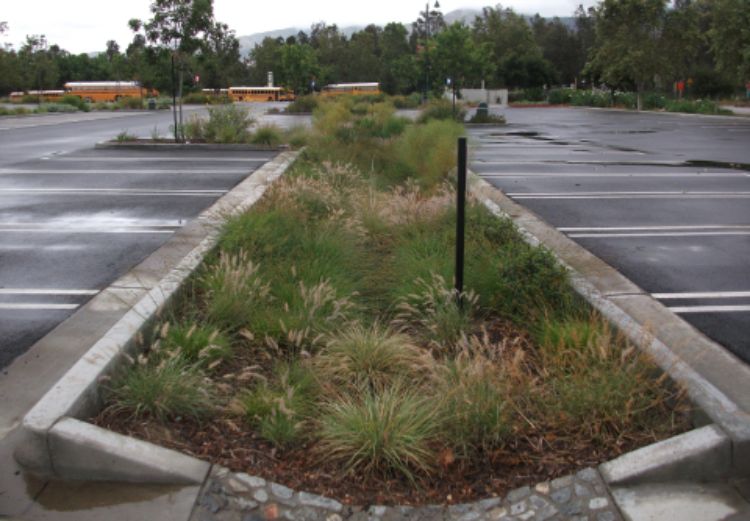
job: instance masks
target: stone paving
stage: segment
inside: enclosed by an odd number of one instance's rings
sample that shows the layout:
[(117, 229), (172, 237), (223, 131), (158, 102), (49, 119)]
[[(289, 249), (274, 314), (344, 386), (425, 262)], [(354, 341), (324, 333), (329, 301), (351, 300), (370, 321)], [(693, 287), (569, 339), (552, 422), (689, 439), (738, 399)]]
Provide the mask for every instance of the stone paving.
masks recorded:
[(336, 500), (304, 492), (297, 492), (284, 486), (242, 473), (232, 473), (225, 469), (215, 470), (207, 481), (198, 499), (190, 521), (271, 521), (275, 520), (306, 521), (491, 521), (623, 521), (622, 517), (609, 494), (600, 474), (593, 468), (587, 468), (573, 475), (538, 484), (534, 487), (523, 487), (509, 492), (504, 498), (496, 497), (465, 504), (447, 506), (435, 505), (418, 507), (386, 506), (355, 507), (342, 504)]

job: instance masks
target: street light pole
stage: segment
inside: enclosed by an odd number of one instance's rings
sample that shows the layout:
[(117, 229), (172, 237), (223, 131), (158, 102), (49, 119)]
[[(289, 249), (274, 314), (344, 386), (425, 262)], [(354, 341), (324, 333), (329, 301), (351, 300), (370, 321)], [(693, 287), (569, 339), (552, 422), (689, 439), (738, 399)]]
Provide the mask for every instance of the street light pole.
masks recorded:
[[(429, 51), (430, 29), (430, 15), (429, 0), (425, 7), (425, 45), (424, 49), (425, 55), (425, 73), (424, 100), (425, 104), (428, 98), (429, 86)], [(440, 7), (439, 1), (436, 0), (434, 6), (435, 10)]]

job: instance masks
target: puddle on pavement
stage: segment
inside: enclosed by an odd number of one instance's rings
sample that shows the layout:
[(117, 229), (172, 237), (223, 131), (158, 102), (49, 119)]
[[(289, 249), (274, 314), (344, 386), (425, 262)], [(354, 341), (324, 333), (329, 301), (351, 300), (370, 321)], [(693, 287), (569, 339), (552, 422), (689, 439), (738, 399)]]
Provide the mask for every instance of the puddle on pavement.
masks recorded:
[(50, 481), (36, 500), (39, 506), (51, 511), (65, 512), (97, 509), (127, 504), (147, 503), (169, 495), (173, 495), (187, 487), (168, 485), (144, 485), (117, 483), (70, 482)]

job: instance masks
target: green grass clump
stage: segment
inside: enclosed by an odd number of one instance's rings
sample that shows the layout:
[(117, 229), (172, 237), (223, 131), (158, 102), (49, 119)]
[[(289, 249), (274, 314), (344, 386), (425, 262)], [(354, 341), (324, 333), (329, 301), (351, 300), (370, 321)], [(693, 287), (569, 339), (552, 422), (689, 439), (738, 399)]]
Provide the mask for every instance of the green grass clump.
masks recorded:
[(613, 332), (607, 322), (593, 315), (586, 319), (550, 320), (544, 323), (538, 335), (546, 386), (538, 391), (543, 421), (555, 421), (569, 431), (578, 432), (581, 438), (597, 441), (609, 436), (617, 436), (630, 429), (651, 432), (668, 432), (675, 427), (671, 421), (663, 422), (672, 401), (679, 394), (678, 390), (665, 386), (665, 376), (659, 378), (656, 370), (639, 352), (619, 335)]
[(192, 92), (183, 96), (182, 100), (184, 104), (193, 104), (202, 105), (209, 104), (210, 100), (209, 96), (201, 92)]
[(200, 278), (200, 283), (206, 295), (205, 313), (210, 322), (220, 327), (236, 330), (247, 324), (251, 319), (254, 313), (258, 313), (268, 301), (269, 287), (258, 275), (258, 266), (252, 262), (244, 251), (240, 251), (236, 254), (220, 253), (218, 261), (207, 269), (206, 273)]
[(191, 117), (184, 125), (185, 137), (190, 140), (201, 140), (211, 143), (217, 143), (236, 144), (249, 142), (251, 135), (248, 127), (254, 122), (245, 108), (231, 105), (208, 108), (209, 115), (208, 119), (197, 116)]
[(514, 395), (510, 388), (503, 372), (499, 366), (481, 355), (464, 352), (454, 360), (448, 360), (441, 368), (437, 394), (442, 397), (443, 428), (446, 442), (457, 450), (463, 457), (471, 457), (481, 453), (486, 453), (501, 446), (511, 433), (514, 425), (511, 410)]
[(358, 325), (333, 335), (313, 361), (315, 372), (321, 380), (327, 384), (332, 384), (338, 388), (381, 390), (401, 379), (408, 380), (415, 384), (429, 377), (432, 371), (432, 360), (423, 350), (416, 346), (408, 336), (391, 332), (386, 328), (376, 324), (369, 328)]
[(379, 391), (363, 391), (359, 396), (345, 395), (324, 405), (319, 422), (319, 442), (316, 450), (328, 461), (339, 462), (346, 473), (355, 474), (402, 475), (414, 481), (415, 474), (428, 474), (437, 462), (434, 443), (438, 438), (440, 430), (440, 418), (432, 397), (427, 397), (412, 390), (405, 384), (397, 384)]
[(731, 112), (720, 108), (718, 103), (710, 100), (693, 100), (684, 99), (680, 100), (668, 100), (664, 108), (669, 112), (676, 112), (696, 114), (714, 115), (727, 114), (731, 114)]
[(288, 143), (291, 148), (297, 150), (307, 145), (310, 139), (309, 130), (302, 126), (295, 126), (285, 132), (284, 142)]
[(251, 137), (250, 142), (257, 145), (273, 146), (277, 146), (283, 142), (282, 133), (278, 127), (271, 125), (267, 125), (257, 128)]
[(68, 113), (77, 112), (77, 108), (68, 104), (62, 103), (42, 103), (36, 110), (37, 113)]
[(138, 137), (137, 136), (126, 131), (123, 131), (118, 134), (115, 138), (116, 141), (121, 143), (126, 142), (130, 142), (137, 141)]
[(138, 97), (127, 96), (119, 99), (115, 103), (116, 106), (121, 109), (135, 110), (139, 110), (144, 108), (144, 101), (142, 98)]
[(261, 436), (278, 447), (288, 447), (305, 436), (307, 422), (314, 412), (318, 390), (318, 385), (314, 376), (307, 366), (297, 363), (279, 363), (274, 368), (272, 381), (264, 381), (239, 397), (239, 403), (245, 420), (258, 428)]
[(168, 358), (157, 364), (139, 362), (133, 365), (120, 377), (116, 379), (111, 389), (112, 409), (116, 412), (125, 412), (136, 418), (151, 418), (163, 421), (180, 417), (204, 418), (213, 411), (213, 394), (209, 385), (199, 369), (178, 357)]
[(228, 358), (232, 352), (229, 338), (218, 329), (211, 327), (188, 322), (174, 325), (167, 324), (161, 331), (161, 348), (170, 353), (171, 356), (177, 356), (192, 364), (198, 364), (202, 367), (209, 367)]

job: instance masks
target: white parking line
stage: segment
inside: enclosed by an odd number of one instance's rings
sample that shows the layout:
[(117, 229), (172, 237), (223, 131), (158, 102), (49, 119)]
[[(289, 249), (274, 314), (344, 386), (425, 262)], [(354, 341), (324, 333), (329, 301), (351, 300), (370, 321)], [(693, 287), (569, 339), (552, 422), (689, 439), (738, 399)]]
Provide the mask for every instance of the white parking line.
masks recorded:
[(508, 196), (518, 200), (542, 199), (547, 200), (568, 200), (591, 199), (706, 199), (741, 199), (750, 198), (750, 192), (668, 192), (592, 192), (538, 193), (507, 193)]
[(250, 158), (226, 157), (194, 156), (192, 157), (153, 157), (149, 156), (135, 157), (102, 157), (98, 156), (94, 157), (79, 157), (61, 156), (53, 158), (53, 161), (78, 162), (135, 162), (140, 161), (149, 162), (195, 162), (199, 161), (214, 162), (230, 162), (253, 163), (258, 163), (267, 162), (274, 157)]
[(0, 295), (63, 295), (67, 296), (84, 295), (94, 295), (100, 292), (98, 290), (76, 289), (45, 289), (35, 288), (31, 289), (17, 288), (0, 288)]
[(69, 310), (78, 308), (79, 304), (63, 304), (41, 303), (0, 303), (0, 310)]
[(671, 231), (714, 230), (750, 230), (750, 225), (679, 225), (675, 226), (642, 226), (620, 227), (559, 227), (558, 230), (564, 232), (616, 232), (620, 231), (625, 232), (652, 231), (663, 231), (667, 232)]
[(750, 174), (734, 173), (611, 173), (603, 172), (581, 173), (503, 173), (481, 172), (477, 174), (482, 177), (495, 178), (576, 178), (580, 177), (583, 178), (594, 177), (603, 179), (620, 177), (627, 178), (631, 177), (638, 178), (675, 178), (690, 177), (723, 178), (733, 178), (750, 176)]
[(155, 196), (170, 196), (215, 197), (227, 193), (227, 190), (190, 190), (166, 189), (162, 190), (156, 189), (135, 189), (113, 188), (4, 188), (0, 188), (0, 195), (9, 194), (34, 194), (75, 195), (87, 195), (91, 194), (114, 195)]
[(660, 237), (680, 237), (725, 236), (745, 236), (750, 235), (750, 230), (744, 231), (739, 230), (737, 231), (716, 231), (694, 232), (666, 232), (622, 233), (570, 233), (567, 237), (574, 238), (637, 238)]
[(169, 229), (157, 229), (161, 227), (145, 226), (110, 225), (102, 224), (98, 226), (76, 225), (57, 225), (53, 223), (48, 225), (35, 225), (30, 223), (24, 224), (0, 225), (0, 232), (7, 233), (44, 233), (67, 234), (81, 234), (85, 233), (98, 234), (173, 234), (178, 227), (174, 227)]
[(246, 174), (249, 172), (247, 168), (241, 168), (214, 170), (182, 168), (180, 169), (142, 169), (90, 170), (61, 170), (57, 169), (53, 170), (39, 169), (29, 170), (7, 169), (0, 169), (0, 175), (111, 175), (115, 174), (130, 175), (149, 175), (178, 174), (183, 175), (187, 174), (206, 175), (231, 175)]
[(733, 306), (693, 306), (671, 307), (667, 308), (676, 313), (684, 314), (689, 313), (716, 313), (739, 312), (745, 312), (750, 311), (750, 305), (735, 305)]
[(694, 292), (672, 293), (652, 293), (651, 296), (657, 299), (711, 299), (734, 298), (746, 298), (750, 297), (750, 291), (726, 291), (724, 292)]

